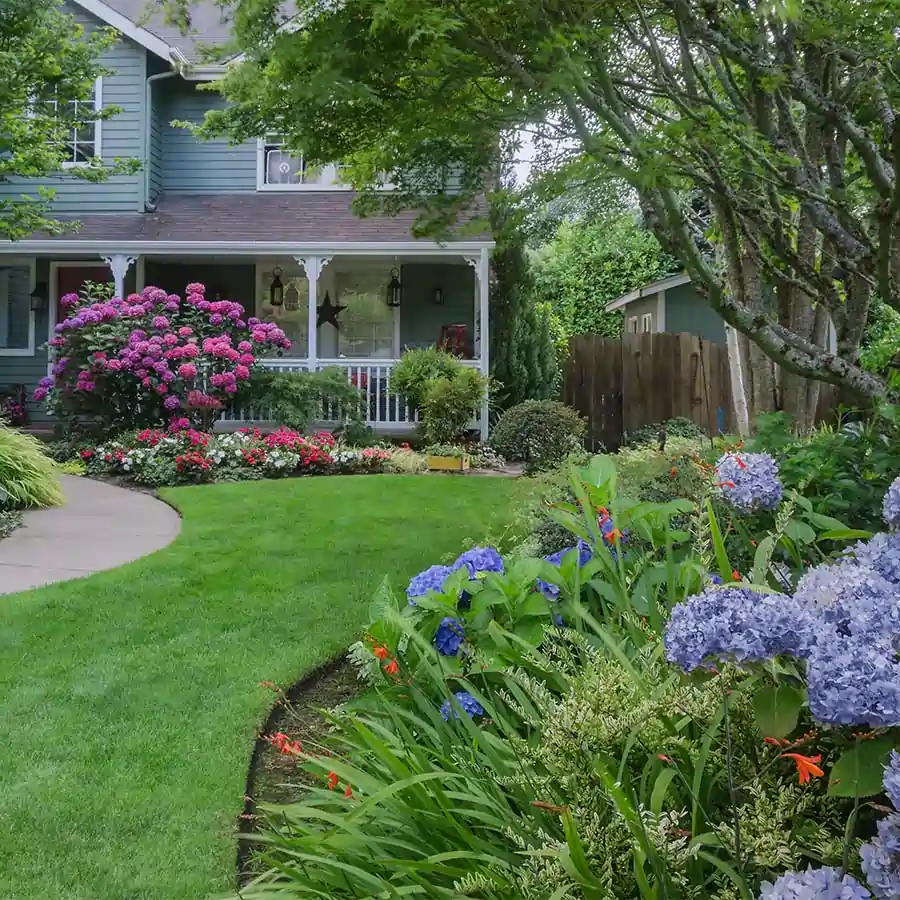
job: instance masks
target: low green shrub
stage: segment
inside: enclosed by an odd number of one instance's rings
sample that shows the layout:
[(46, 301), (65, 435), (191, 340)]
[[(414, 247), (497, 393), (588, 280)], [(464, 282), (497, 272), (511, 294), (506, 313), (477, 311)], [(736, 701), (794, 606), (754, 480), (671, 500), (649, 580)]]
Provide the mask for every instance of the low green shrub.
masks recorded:
[(436, 380), (453, 378), (463, 367), (459, 360), (451, 354), (433, 347), (407, 350), (391, 373), (391, 389), (405, 400), (410, 409), (422, 409), (430, 383)]
[(250, 403), (255, 407), (259, 407), (279, 425), (300, 432), (305, 432), (323, 413), (323, 406), (329, 410), (329, 418), (358, 422), (362, 416), (363, 393), (348, 380), (346, 371), (338, 367), (331, 367), (318, 371), (281, 372), (269, 370), (259, 370), (253, 374), (250, 386)]
[(53, 461), (44, 451), (44, 445), (35, 437), (0, 424), (0, 501), (7, 506), (18, 508), (33, 508), (60, 505), (64, 499), (59, 483), (59, 472)]
[(658, 446), (664, 431), (667, 440), (676, 437), (687, 438), (693, 440), (700, 440), (706, 437), (706, 431), (691, 420), (685, 417), (675, 417), (664, 422), (644, 426), (626, 435), (628, 446), (639, 446), (645, 444), (654, 444)]
[(533, 472), (546, 470), (559, 465), (574, 451), (580, 447), (585, 433), (585, 422), (575, 410), (557, 401), (543, 400), (529, 400), (511, 408), (503, 414), (493, 429), (488, 444), (509, 461), (526, 462), (526, 471)]

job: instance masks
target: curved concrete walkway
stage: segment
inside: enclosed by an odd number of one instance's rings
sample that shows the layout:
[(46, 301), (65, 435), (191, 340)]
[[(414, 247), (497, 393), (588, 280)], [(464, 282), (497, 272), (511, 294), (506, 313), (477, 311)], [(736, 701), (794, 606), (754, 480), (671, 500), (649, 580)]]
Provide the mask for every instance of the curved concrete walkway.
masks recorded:
[(0, 594), (8, 594), (51, 583), (82, 577), (95, 572), (117, 567), (153, 552), (169, 544), (179, 534), (181, 519), (172, 508), (148, 494), (124, 489), (86, 478), (65, 475), (60, 478), (67, 502), (61, 507), (25, 512), (25, 525), (0, 543)]

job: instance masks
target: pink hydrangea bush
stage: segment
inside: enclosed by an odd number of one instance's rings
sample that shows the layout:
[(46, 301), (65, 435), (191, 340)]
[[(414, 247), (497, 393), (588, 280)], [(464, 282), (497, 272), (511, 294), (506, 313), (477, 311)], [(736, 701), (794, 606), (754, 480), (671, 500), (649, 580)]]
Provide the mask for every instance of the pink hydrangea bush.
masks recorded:
[(245, 316), (243, 305), (229, 300), (207, 301), (203, 284), (193, 282), (186, 287), (184, 298), (152, 286), (124, 299), (72, 294), (65, 295), (61, 301), (68, 313), (49, 342), (54, 360), (52, 375), (42, 379), (34, 395), (36, 400), (46, 400), (50, 411), (71, 422), (88, 420), (100, 430), (157, 426), (186, 419), (192, 425), (207, 425), (219, 411), (236, 403), (263, 355), (290, 348), (290, 342), (278, 326)]

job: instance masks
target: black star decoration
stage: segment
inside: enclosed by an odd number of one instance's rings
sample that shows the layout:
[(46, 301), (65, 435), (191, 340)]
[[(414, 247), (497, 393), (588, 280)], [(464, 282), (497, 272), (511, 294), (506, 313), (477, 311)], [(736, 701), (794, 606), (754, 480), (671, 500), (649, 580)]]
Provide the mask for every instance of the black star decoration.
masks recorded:
[(333, 305), (327, 292), (322, 303), (317, 309), (317, 327), (327, 324), (331, 324), (336, 329), (340, 330), (340, 324), (337, 317), (347, 306), (339, 304), (334, 304)]

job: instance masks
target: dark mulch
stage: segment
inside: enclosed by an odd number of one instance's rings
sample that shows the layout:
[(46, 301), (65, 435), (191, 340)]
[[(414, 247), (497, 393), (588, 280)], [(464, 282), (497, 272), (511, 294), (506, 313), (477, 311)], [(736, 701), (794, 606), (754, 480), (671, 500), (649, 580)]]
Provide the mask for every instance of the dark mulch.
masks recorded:
[(19, 510), (4, 510), (0, 509), (0, 540), (9, 536), (18, 528), (22, 526), (23, 522), (23, 513)]

